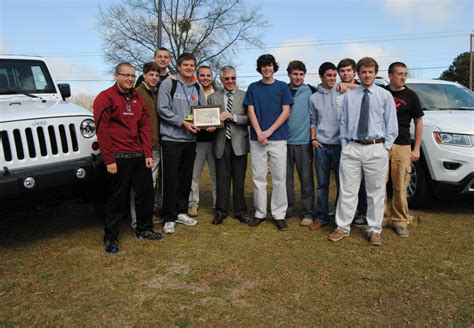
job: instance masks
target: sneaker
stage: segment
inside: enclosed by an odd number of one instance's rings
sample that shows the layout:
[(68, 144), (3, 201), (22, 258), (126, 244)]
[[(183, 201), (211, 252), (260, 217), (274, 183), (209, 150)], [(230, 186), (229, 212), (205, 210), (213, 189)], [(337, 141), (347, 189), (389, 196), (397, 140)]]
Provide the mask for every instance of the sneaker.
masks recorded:
[(198, 215), (197, 208), (198, 210), (198, 206), (196, 205), (190, 205), (188, 209), (188, 215), (192, 217), (196, 217)]
[(104, 246), (105, 252), (110, 253), (117, 253), (119, 252), (118, 243), (116, 240), (105, 240), (104, 242)]
[(372, 246), (380, 246), (382, 243), (382, 239), (380, 233), (373, 232), (369, 234), (369, 241)]
[(409, 231), (407, 227), (405, 226), (395, 226), (394, 229), (395, 231), (400, 237), (405, 238), (409, 237)]
[(135, 237), (140, 240), (143, 239), (156, 240), (160, 240), (162, 239), (162, 235), (159, 233), (153, 230), (144, 230), (144, 231), (137, 232), (139, 231), (135, 231)]
[(310, 218), (303, 218), (300, 222), (300, 226), (310, 226), (313, 222), (314, 221)]
[(414, 216), (413, 214), (409, 212), (407, 216), (407, 220), (408, 222), (406, 223), (411, 224), (414, 222)]
[(180, 213), (182, 214), (178, 214), (178, 216), (176, 220), (176, 223), (185, 224), (183, 225), (193, 226), (197, 224), (198, 222), (198, 221), (190, 217), (186, 214), (184, 213)]
[(276, 226), (279, 231), (286, 231), (288, 228), (286, 221), (284, 219), (282, 220), (274, 220), (274, 222)]
[(337, 228), (328, 236), (328, 240), (335, 242), (340, 240), (344, 238), (345, 237), (347, 237), (351, 234), (349, 233), (348, 233), (339, 228)]
[(322, 228), (328, 224), (321, 219), (317, 219), (310, 225), (308, 226), (309, 230), (318, 230)]
[(169, 234), (171, 234), (175, 232), (175, 229), (176, 223), (171, 221), (167, 221), (169, 222), (165, 222), (163, 229), (164, 233)]
[(367, 225), (367, 221), (365, 216), (363, 215), (356, 215), (353, 221), (354, 226), (361, 227), (362, 227)]

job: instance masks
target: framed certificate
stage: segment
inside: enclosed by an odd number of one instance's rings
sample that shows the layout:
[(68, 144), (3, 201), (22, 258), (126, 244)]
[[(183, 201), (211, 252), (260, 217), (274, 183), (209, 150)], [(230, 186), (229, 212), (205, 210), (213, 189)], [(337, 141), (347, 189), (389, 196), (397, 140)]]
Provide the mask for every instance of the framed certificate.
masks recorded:
[(193, 122), (196, 127), (201, 128), (214, 127), (218, 128), (222, 128), (224, 125), (220, 118), (220, 114), (223, 107), (222, 105), (203, 105), (201, 106), (193, 106), (191, 107), (193, 114)]

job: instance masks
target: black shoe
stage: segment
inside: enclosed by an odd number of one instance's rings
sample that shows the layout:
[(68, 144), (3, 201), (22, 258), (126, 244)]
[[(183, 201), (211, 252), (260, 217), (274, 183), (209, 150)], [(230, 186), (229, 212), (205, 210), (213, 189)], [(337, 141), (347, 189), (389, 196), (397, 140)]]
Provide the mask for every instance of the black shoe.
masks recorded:
[(156, 240), (160, 240), (162, 239), (162, 235), (159, 233), (153, 230), (146, 230), (142, 231), (135, 231), (136, 240), (137, 239), (142, 240), (140, 239)]
[(105, 240), (104, 242), (104, 246), (105, 252), (110, 253), (117, 253), (119, 252), (118, 243), (116, 240)]
[(250, 219), (247, 213), (241, 213), (243, 214), (236, 215), (236, 217), (241, 223), (248, 224), (250, 221)]
[(284, 219), (282, 220), (274, 220), (274, 222), (279, 231), (285, 231), (289, 228), (288, 227), (285, 220)]
[(226, 215), (222, 214), (215, 214), (215, 215), (211, 223), (217, 225), (222, 224), (224, 219), (226, 218)]
[(259, 225), (267, 219), (265, 218), (260, 218), (254, 217), (253, 219), (248, 222), (248, 225), (252, 227), (255, 227)]

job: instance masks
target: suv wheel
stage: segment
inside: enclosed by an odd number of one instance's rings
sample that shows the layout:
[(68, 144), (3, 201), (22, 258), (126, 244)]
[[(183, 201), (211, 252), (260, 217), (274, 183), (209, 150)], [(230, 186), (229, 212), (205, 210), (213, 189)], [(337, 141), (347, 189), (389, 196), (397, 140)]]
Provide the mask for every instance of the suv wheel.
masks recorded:
[(416, 162), (412, 163), (410, 179), (407, 189), (407, 197), (408, 203), (410, 208), (421, 208), (425, 206), (430, 199), (431, 195), (429, 186), (430, 182), (425, 167), (424, 167), (422, 159), (421, 159)]

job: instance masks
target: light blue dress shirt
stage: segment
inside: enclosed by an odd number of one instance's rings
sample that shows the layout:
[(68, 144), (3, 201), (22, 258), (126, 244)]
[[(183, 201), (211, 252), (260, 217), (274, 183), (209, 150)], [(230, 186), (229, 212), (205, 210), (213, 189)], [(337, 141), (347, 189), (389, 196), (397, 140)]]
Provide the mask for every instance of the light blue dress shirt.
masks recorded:
[[(384, 145), (387, 150), (391, 149), (394, 142), (398, 135), (398, 125), (396, 109), (394, 100), (390, 92), (374, 84), (368, 88), (369, 102), (369, 114), (368, 139), (379, 139), (383, 137), (385, 140)], [(361, 104), (364, 93), (364, 87), (361, 85), (351, 92), (345, 94), (342, 107), (342, 116), (340, 126), (340, 131), (341, 145), (343, 149), (351, 140), (358, 140), (357, 131), (360, 113)]]

